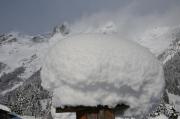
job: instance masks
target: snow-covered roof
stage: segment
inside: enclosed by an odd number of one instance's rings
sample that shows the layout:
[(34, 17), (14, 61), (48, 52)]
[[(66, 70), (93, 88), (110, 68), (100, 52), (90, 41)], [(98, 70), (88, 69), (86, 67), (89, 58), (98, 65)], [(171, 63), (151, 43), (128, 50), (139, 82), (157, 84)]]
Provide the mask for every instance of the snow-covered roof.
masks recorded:
[(0, 103), (0, 110), (3, 110), (9, 112), (11, 111), (10, 108), (6, 107), (8, 106), (2, 105)]
[(114, 107), (118, 104), (125, 103), (131, 107), (126, 111), (126, 115), (133, 115), (140, 114), (149, 110), (153, 104), (159, 101), (162, 91), (164, 87), (164, 78), (162, 66), (160, 62), (156, 59), (154, 55), (149, 52), (149, 50), (132, 41), (122, 39), (118, 37), (113, 35), (93, 34), (82, 34), (71, 36), (58, 42), (55, 46), (50, 49), (48, 53), (41, 71), (42, 81), (42, 86), (50, 91), (53, 91), (53, 106), (57, 107), (67, 105), (75, 106), (79, 105), (90, 106), (103, 105), (107, 105), (110, 107)]

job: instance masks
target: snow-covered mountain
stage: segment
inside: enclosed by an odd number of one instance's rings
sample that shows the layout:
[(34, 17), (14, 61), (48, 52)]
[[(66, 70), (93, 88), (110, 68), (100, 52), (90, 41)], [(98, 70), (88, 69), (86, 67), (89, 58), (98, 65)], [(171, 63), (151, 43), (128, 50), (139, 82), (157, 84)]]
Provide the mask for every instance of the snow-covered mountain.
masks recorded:
[[(48, 103), (49, 98), (49, 93), (40, 86), (41, 78), (39, 73), (41, 69), (42, 64), (48, 50), (50, 48), (59, 40), (66, 37), (68, 34), (72, 35), (78, 33), (78, 29), (76, 32), (65, 27), (68, 25), (54, 27), (53, 33), (49, 33), (44, 35), (31, 36), (22, 34), (17, 32), (13, 32), (0, 35), (0, 103), (7, 105), (14, 111), (20, 114), (31, 115), (36, 115), (35, 111), (39, 112), (43, 109), (41, 116), (49, 110), (48, 105), (43, 108), (44, 102)], [(160, 61), (164, 64), (165, 75), (166, 85), (166, 94), (168, 95), (163, 97), (169, 103), (174, 104), (177, 111), (180, 111), (180, 76), (180, 47), (180, 27), (156, 27), (158, 28), (149, 29), (144, 31), (140, 34), (135, 34), (137, 35), (131, 39), (146, 47), (157, 56)], [(115, 24), (112, 22), (108, 22), (107, 24), (103, 25), (95, 30), (89, 28), (89, 30), (84, 33), (101, 33), (105, 34), (109, 33), (113, 34), (114, 33), (119, 34)], [(30, 101), (31, 103), (26, 103)], [(37, 102), (33, 104), (32, 102)], [(41, 109), (39, 108), (41, 104)]]
[[(59, 33), (60, 34), (53, 33), (55, 34), (49, 34), (34, 36), (23, 35), (19, 33), (15, 32), (10, 32), (12, 33), (2, 34), (0, 37), (0, 103), (6, 105), (8, 105), (11, 109), (17, 113), (25, 115), (35, 115), (34, 111), (35, 112), (39, 112), (35, 114), (40, 115), (41, 113), (37, 110), (42, 110), (40, 105), (42, 105), (43, 100), (49, 98), (49, 95), (47, 91), (43, 90), (40, 84), (41, 84), (40, 73), (40, 69), (43, 62), (43, 58), (44, 58), (47, 51), (56, 41), (50, 40), (52, 36), (56, 37), (56, 35), (58, 35), (58, 37), (65, 37)], [(45, 109), (47, 108), (45, 105)], [(33, 112), (31, 111), (34, 110)]]
[(173, 40), (169, 46), (162, 54), (158, 56), (159, 60), (162, 61), (162, 62), (164, 66), (164, 70), (166, 85), (166, 91), (168, 95), (169, 99), (168, 103), (175, 105), (176, 110), (180, 111), (180, 31), (179, 31), (175, 34), (175, 40)]

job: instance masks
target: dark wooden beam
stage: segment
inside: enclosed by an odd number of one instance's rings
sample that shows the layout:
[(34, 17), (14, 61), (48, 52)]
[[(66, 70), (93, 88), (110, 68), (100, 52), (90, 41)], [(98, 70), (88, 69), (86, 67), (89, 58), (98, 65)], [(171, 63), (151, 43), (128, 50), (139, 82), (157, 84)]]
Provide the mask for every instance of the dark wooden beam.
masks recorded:
[(105, 106), (100, 105), (96, 106), (80, 106), (82, 105), (78, 106), (66, 106), (62, 108), (63, 107), (57, 107), (56, 109), (56, 113), (71, 112), (75, 112), (84, 111), (89, 112), (102, 110), (103, 109), (110, 110), (114, 111), (114, 112), (118, 110), (119, 111), (123, 112), (130, 107), (124, 104), (120, 104), (122, 105), (117, 105), (116, 107), (112, 108), (109, 107), (105, 105)]

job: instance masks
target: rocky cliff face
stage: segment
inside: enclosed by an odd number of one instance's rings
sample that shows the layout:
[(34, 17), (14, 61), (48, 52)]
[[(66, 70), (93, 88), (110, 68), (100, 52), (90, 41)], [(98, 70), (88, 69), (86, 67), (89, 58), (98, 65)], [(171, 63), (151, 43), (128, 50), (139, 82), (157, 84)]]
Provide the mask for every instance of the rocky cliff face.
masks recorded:
[[(176, 39), (172, 41), (171, 45), (170, 43), (169, 49), (168, 47), (162, 54), (158, 56), (159, 60), (162, 61), (162, 62), (164, 66), (165, 82), (166, 82), (164, 100), (166, 100), (166, 102), (172, 105), (174, 105), (177, 111), (180, 111), (180, 33), (179, 31), (176, 35)], [(167, 99), (168, 97), (168, 101)], [(165, 96), (166, 95), (168, 96)]]

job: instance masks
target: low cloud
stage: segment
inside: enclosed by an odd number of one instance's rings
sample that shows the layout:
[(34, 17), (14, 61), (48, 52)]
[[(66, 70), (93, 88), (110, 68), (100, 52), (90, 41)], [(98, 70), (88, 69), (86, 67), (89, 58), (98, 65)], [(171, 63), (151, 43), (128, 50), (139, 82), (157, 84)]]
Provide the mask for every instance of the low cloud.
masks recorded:
[(180, 7), (178, 6), (179, 2), (175, 1), (159, 0), (154, 0), (150, 1), (146, 0), (134, 0), (126, 6), (117, 10), (105, 11), (105, 10), (100, 12), (94, 13), (88, 16), (86, 15), (83, 16), (72, 24), (72, 31), (78, 33), (82, 33), (94, 32), (98, 32), (102, 31), (103, 27), (111, 27), (107, 25), (110, 24), (112, 25), (114, 31), (116, 30), (117, 33), (123, 37), (128, 38), (126, 37), (131, 38), (149, 29), (152, 29), (158, 27), (171, 27), (178, 26), (180, 23), (180, 14), (179, 16)]

